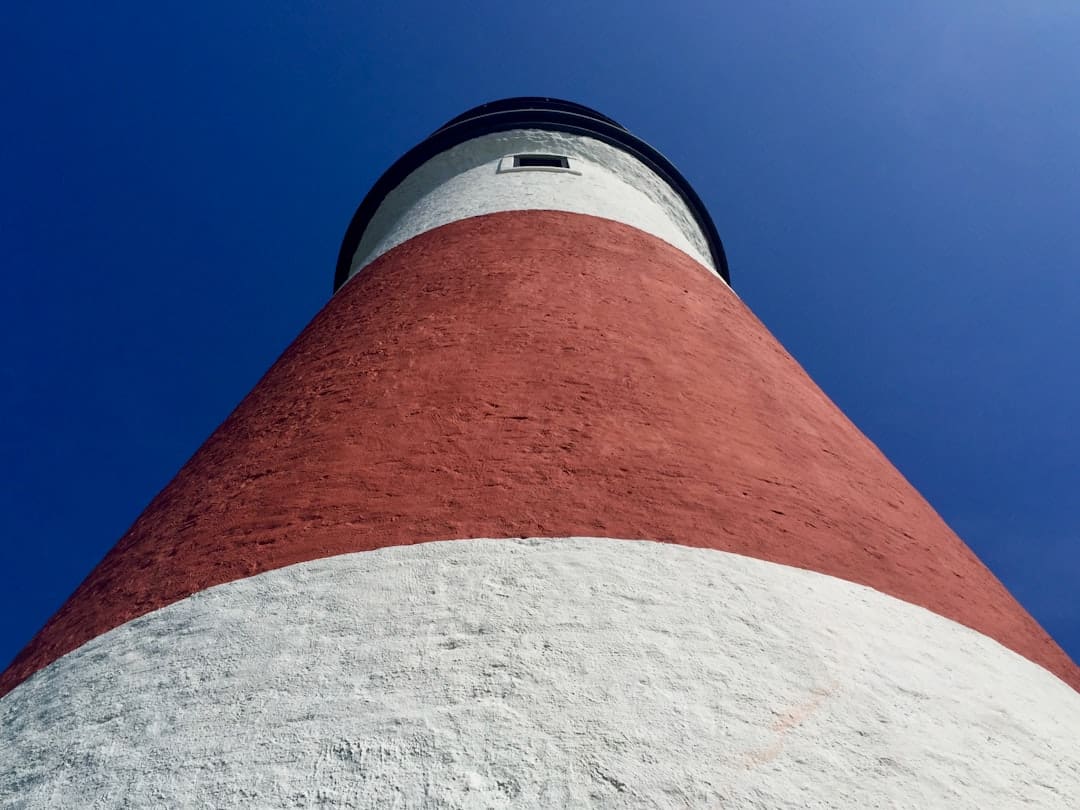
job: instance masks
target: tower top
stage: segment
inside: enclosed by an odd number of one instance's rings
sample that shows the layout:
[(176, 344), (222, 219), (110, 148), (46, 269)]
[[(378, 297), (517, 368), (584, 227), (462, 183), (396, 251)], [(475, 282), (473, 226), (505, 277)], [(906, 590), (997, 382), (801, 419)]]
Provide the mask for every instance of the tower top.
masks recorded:
[(725, 281), (730, 283), (727, 261), (721, 240), (704, 205), (690, 184), (664, 155), (614, 120), (584, 105), (555, 98), (524, 96), (493, 101), (475, 107), (453, 118), (401, 157), (379, 178), (360, 204), (346, 232), (338, 257), (334, 285), (335, 292), (348, 280), (353, 257), (372, 218), (387, 195), (415, 170), (433, 157), (471, 139), (493, 133), (514, 130), (545, 130), (565, 132), (598, 140), (632, 155), (663, 179), (682, 199), (692, 214), (705, 237), (716, 270)]

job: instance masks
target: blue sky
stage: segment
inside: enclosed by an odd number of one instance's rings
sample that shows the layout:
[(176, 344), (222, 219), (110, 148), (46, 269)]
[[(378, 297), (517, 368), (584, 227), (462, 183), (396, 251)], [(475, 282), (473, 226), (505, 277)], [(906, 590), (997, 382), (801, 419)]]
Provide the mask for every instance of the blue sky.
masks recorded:
[(6, 294), (0, 297), (0, 666), (15, 655), (328, 298), (339, 241), (357, 203), (389, 162), (446, 120), (476, 103), (511, 95), (554, 95), (594, 106), (667, 153), (699, 191), (724, 238), (737, 291), (834, 400), (870, 436), (1074, 658), (1080, 658), (1080, 462), (1080, 228), (1080, 7), (1074, 2), (867, 2), (512, 3), (192, 2), (19, 5), (8, 10), (0, 39), (4, 113), (0, 127), (0, 218)]

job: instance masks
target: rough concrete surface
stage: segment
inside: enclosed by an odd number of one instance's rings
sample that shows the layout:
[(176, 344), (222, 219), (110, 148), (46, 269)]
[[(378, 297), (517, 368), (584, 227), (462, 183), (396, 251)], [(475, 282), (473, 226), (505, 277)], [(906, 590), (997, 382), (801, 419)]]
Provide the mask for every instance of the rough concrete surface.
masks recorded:
[[(549, 210), (591, 215), (617, 221), (658, 237), (685, 252), (715, 273), (705, 236), (682, 198), (660, 177), (632, 155), (592, 138), (553, 131), (517, 130), (477, 137), (435, 156), (413, 172), (387, 196), (369, 224), (353, 258), (352, 273), (356, 273), (378, 256), (419, 234), (461, 219), (505, 211)], [(576, 174), (541, 171), (498, 172), (500, 158), (517, 153), (545, 153), (575, 158)]]
[(724, 283), (688, 255), (635, 228), (595, 217), (553, 211), (517, 211), (467, 219), (429, 231), (386, 253), (344, 286), (145, 512), (0, 678), (0, 696), (31, 673), (112, 627), (211, 586), (303, 561), (386, 546), (465, 537), (600, 536), (641, 538), (734, 552), (826, 573), (873, 587), (985, 633), (1078, 686), (1080, 671), (895, 469), (821, 391)]
[(840, 579), (727, 553), (652, 542), (575, 538), (464, 540), (397, 547), (312, 561), (212, 588), (118, 627), (37, 673), (0, 701), (0, 806), (19, 808), (529, 808), (586, 807), (877, 808), (1066, 808), (1080, 792), (1080, 696), (1052, 674), (978, 633), (917, 607)]

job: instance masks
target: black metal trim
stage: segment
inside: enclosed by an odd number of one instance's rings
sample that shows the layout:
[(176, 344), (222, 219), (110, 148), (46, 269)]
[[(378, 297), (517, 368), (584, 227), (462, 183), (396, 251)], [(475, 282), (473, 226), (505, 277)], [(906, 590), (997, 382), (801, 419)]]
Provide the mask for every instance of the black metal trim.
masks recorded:
[(698, 195), (668, 159), (646, 142), (633, 135), (616, 122), (587, 107), (562, 100), (539, 97), (521, 97), (501, 100), (478, 106), (454, 118), (400, 158), (379, 178), (360, 204), (347, 229), (339, 252), (334, 283), (335, 292), (347, 281), (353, 258), (366, 228), (386, 196), (417, 168), (435, 156), (471, 139), (497, 132), (520, 129), (535, 129), (564, 132), (594, 138), (631, 154), (666, 181), (682, 198), (702, 229), (717, 271), (726, 282), (730, 283), (729, 269), (721, 240), (709, 215)]

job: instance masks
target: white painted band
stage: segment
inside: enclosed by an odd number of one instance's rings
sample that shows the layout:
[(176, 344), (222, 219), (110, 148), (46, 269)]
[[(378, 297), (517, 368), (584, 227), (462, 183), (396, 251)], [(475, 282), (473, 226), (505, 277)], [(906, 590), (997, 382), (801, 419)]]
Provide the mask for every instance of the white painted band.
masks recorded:
[(865, 587), (811, 572), (716, 551), (647, 542), (578, 539), (441, 541), (322, 559), (209, 589), (108, 632), (35, 674), (0, 701), (0, 805), (27, 808), (90, 807), (706, 807), (1065, 807), (1080, 794), (1080, 697), (1050, 673), (976, 632)]
[[(381, 254), (419, 234), (457, 220), (503, 211), (530, 210), (554, 210), (593, 215), (618, 221), (659, 237), (693, 257), (715, 273), (705, 236), (682, 198), (661, 178), (632, 155), (591, 138), (552, 131), (516, 130), (477, 137), (442, 153), (423, 164), (387, 195), (368, 225), (352, 261), (350, 276)], [(520, 153), (542, 153), (570, 157), (574, 171), (530, 170), (500, 171), (503, 158)]]

